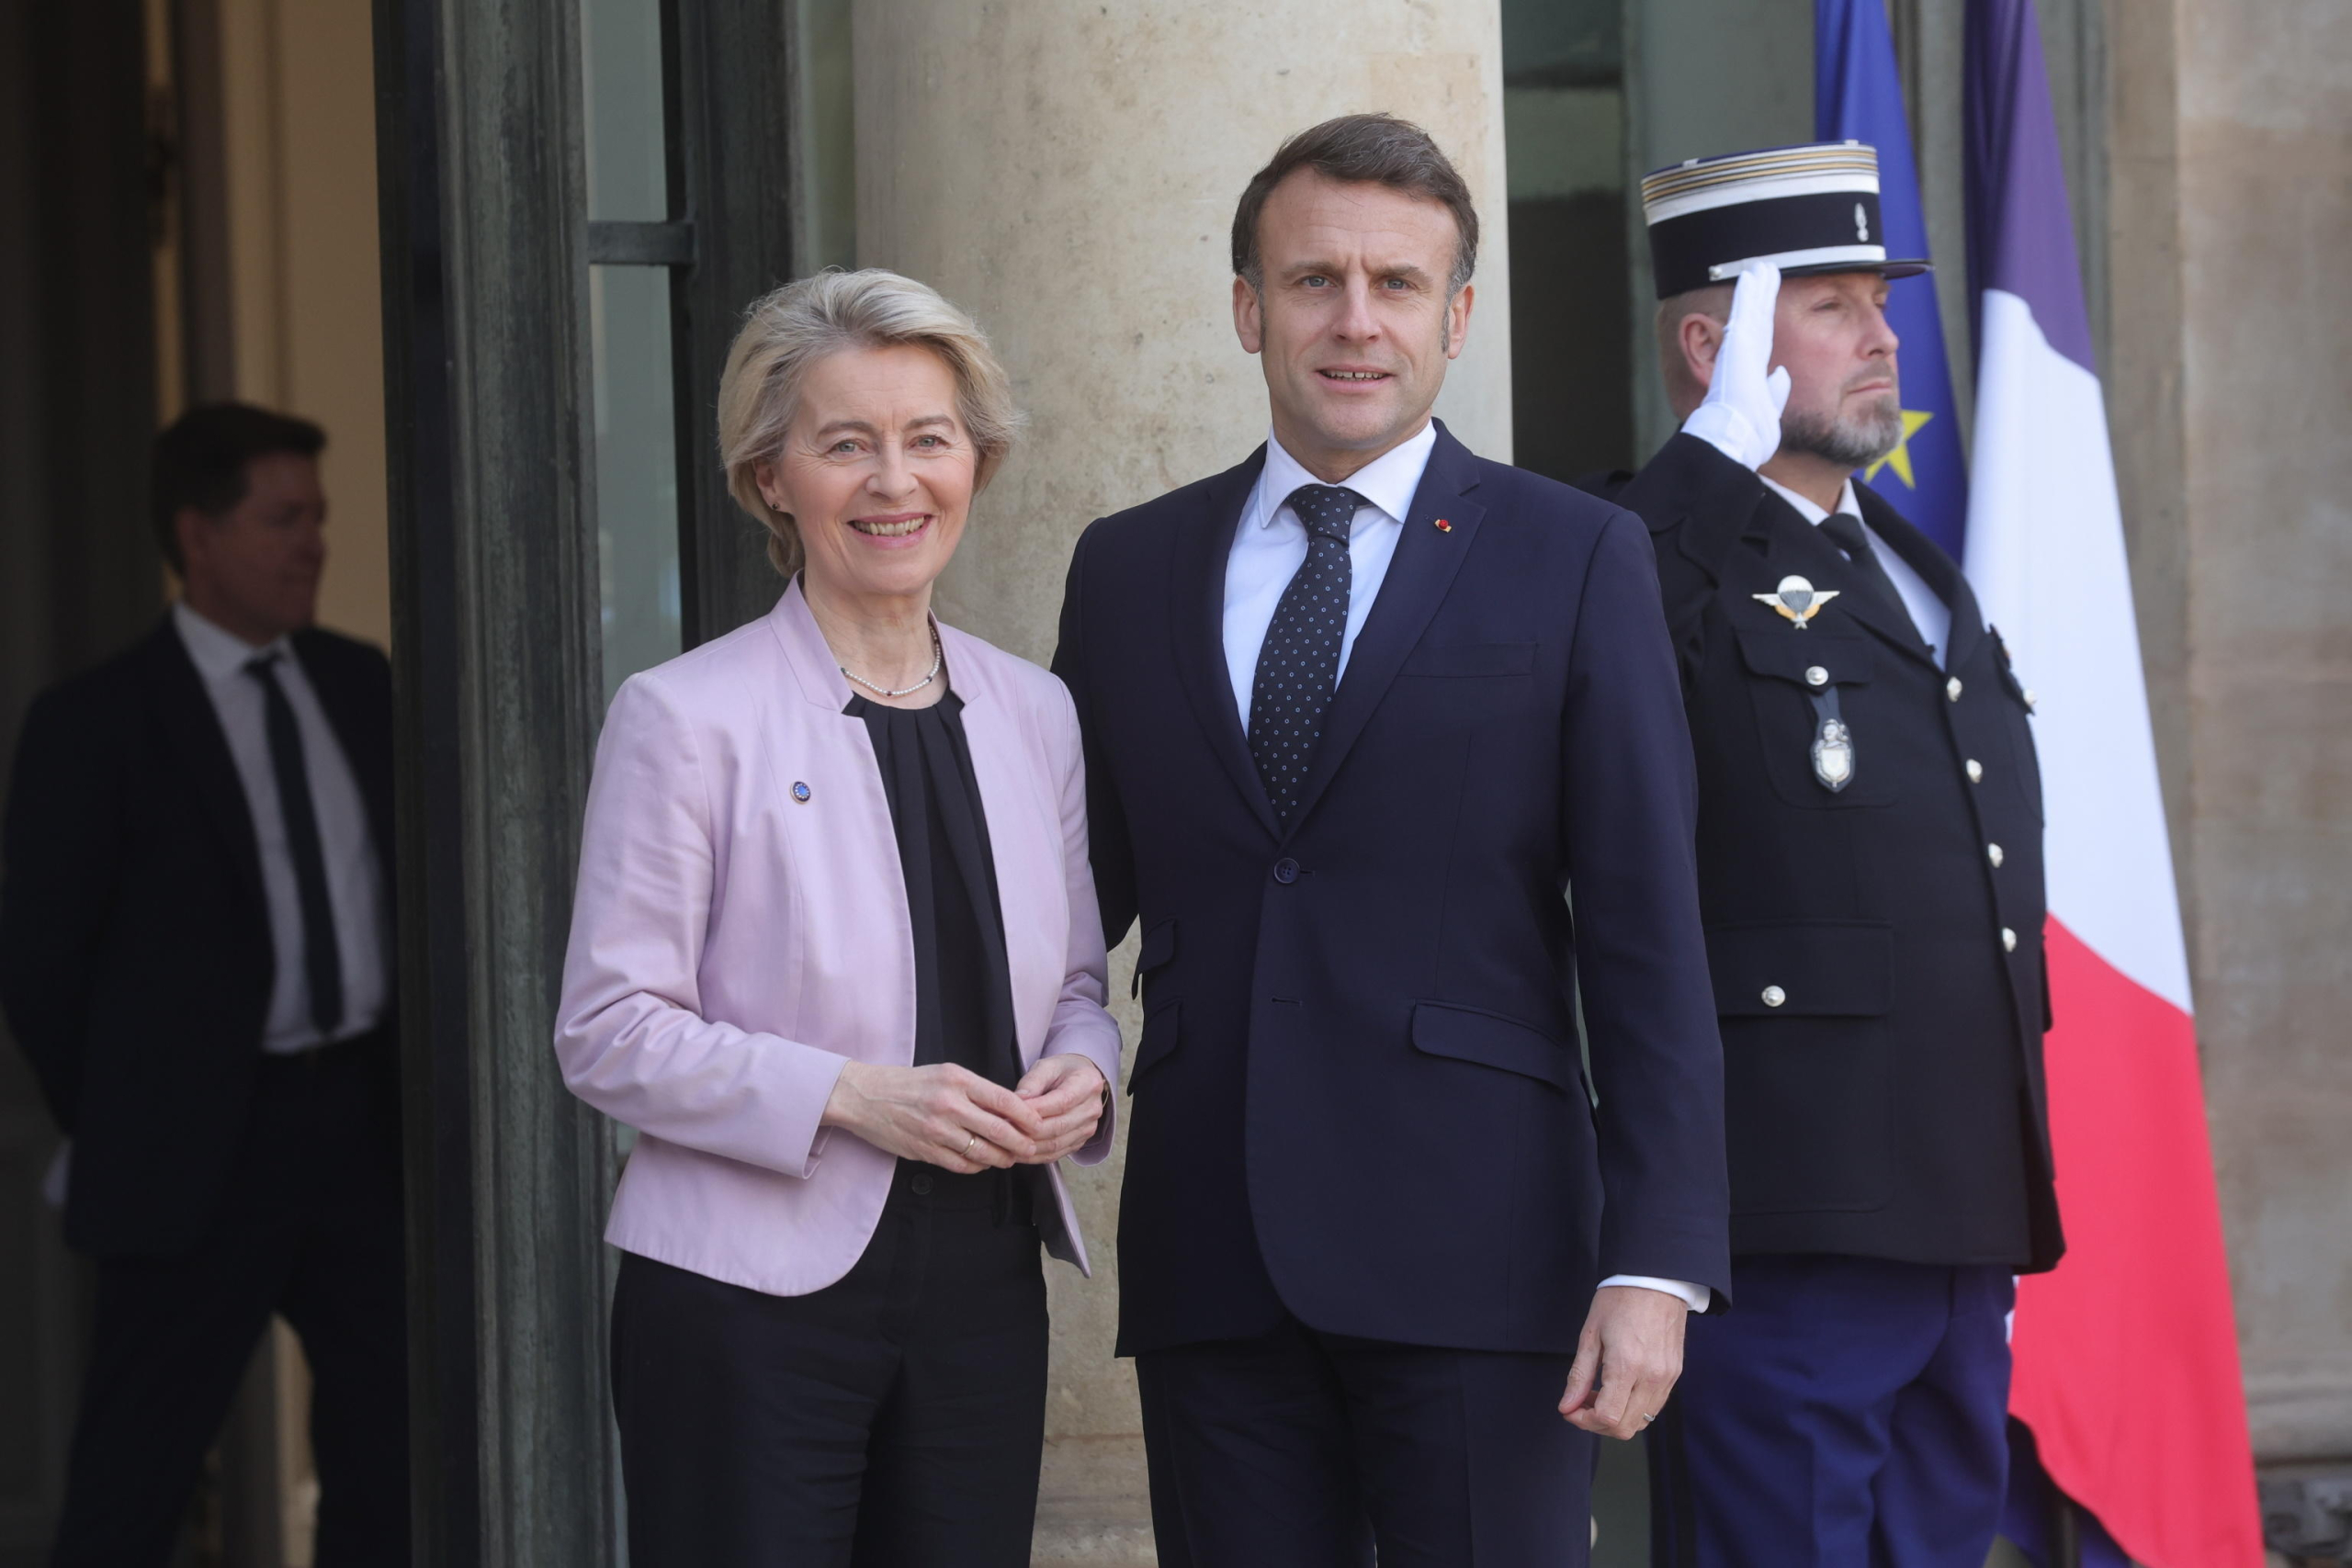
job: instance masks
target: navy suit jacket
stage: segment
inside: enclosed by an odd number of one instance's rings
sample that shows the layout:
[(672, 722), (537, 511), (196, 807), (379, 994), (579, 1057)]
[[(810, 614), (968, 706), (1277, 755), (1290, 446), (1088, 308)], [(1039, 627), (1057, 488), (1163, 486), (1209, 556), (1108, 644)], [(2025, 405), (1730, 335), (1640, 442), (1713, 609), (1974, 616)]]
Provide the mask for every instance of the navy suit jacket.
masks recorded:
[[(1721, 1055), (1696, 899), (1693, 762), (1646, 530), (1631, 513), (1542, 478), (1476, 457), (1442, 428), (1391, 565), (1339, 685), (1304, 796), (1286, 831), (1279, 829), (1250, 757), (1225, 663), (1221, 627), (1225, 563), (1264, 452), (1229, 471), (1091, 525), (1074, 552), (1055, 666), (1073, 690), (1086, 741), (1092, 858), (1108, 940), (1140, 919), (1145, 1026), (1137, 1053), (1119, 1240), (1122, 1354), (1262, 1333), (1289, 1314), (1317, 1329), (1388, 1341), (1477, 1349), (1571, 1351), (1600, 1277), (1629, 1272), (1728, 1287)], [(1579, 1051), (1578, 981), (1589, 1050)]]

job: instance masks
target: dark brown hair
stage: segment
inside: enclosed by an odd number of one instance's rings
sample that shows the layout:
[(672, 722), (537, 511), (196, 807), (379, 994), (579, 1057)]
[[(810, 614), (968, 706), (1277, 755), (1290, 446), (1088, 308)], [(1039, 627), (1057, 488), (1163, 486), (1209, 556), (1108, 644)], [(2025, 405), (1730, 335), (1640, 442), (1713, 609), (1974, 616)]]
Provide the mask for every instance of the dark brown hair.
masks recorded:
[(315, 458), (326, 444), (325, 432), (310, 422), (243, 403), (226, 402), (191, 408), (156, 438), (152, 456), (151, 499), (153, 520), (164, 556), (175, 570), (184, 570), (175, 525), (177, 513), (188, 506), (216, 519), (245, 499), (248, 464), (257, 457), (280, 453)]
[(1468, 282), (1475, 269), (1479, 224), (1467, 184), (1425, 130), (1396, 116), (1379, 113), (1341, 116), (1289, 137), (1247, 186), (1236, 209), (1231, 242), (1233, 269), (1255, 289), (1263, 287), (1258, 232), (1262, 208), (1272, 190), (1290, 175), (1305, 167), (1338, 183), (1376, 184), (1444, 205), (1454, 220), (1458, 237), (1455, 263), (1449, 282), (1449, 296)]

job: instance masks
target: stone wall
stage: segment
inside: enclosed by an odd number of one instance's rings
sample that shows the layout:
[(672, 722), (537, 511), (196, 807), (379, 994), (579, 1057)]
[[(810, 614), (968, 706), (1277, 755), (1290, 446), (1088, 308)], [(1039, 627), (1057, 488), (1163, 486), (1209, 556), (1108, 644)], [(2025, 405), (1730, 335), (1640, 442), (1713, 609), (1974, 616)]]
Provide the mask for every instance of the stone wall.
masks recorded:
[[(2150, 407), (2132, 460), (2143, 464), (2141, 569), (2178, 640), (2157, 656), (2160, 735), (2172, 757), (2170, 806), (2185, 842), (2190, 951), (2256, 1453), (2263, 1461), (2352, 1458), (2352, 321), (2344, 310), (2339, 259), (2352, 251), (2352, 10), (2338, 0), (2180, 0), (2171, 8), (2119, 0), (2110, 12), (2118, 51), (2172, 53), (2177, 130), (2171, 148), (2145, 133), (2147, 115), (2118, 104), (2118, 194), (2138, 179), (2154, 266), (2177, 277), (2176, 340), (2130, 366), (2134, 397)], [(2162, 162), (2177, 161), (2177, 228), (2162, 223)]]

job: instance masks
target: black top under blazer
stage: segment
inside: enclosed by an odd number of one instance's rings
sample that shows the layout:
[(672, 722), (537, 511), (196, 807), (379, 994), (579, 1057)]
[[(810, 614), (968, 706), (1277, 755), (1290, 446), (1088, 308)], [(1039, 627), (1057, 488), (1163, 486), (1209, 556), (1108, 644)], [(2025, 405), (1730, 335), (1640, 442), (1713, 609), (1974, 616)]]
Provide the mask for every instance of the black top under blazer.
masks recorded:
[[(170, 617), (129, 650), (41, 694), (21, 733), (0, 841), (0, 1003), (57, 1119), (74, 1144), (64, 1231), (70, 1246), (99, 1255), (170, 1255), (196, 1245), (209, 1225), (243, 1132), (274, 980), (275, 961), (255, 833), (244, 790), (209, 694)], [(391, 687), (389, 662), (377, 649), (323, 630), (300, 630), (290, 642), (355, 773), (388, 889), (392, 884)], [(371, 1036), (386, 1108), (396, 1103), (391, 1028)]]
[[(2046, 1015), (2041, 785), (2027, 696), (1955, 563), (1873, 491), (1855, 485), (1864, 520), (1951, 607), (1951, 649), (1939, 668), (1907, 615), (1871, 594), (1841, 551), (1755, 475), (1696, 437), (1677, 434), (1639, 475), (1611, 481), (1608, 493), (1648, 521), (1690, 715), (1700, 779), (1700, 878), (1724, 1055), (1735, 1253), (1833, 1253), (1939, 1264), (2051, 1269), (2064, 1251), (2049, 1151), (2041, 1054)], [(1816, 669), (1835, 691), (1854, 745), (1854, 776), (1842, 793), (1822, 787), (1811, 761)], [(1838, 593), (1803, 631), (1756, 598), (1791, 574)]]
[[(1344, 671), (1296, 815), (1280, 832), (1245, 742), (1222, 646), (1226, 561), (1264, 451), (1232, 470), (1091, 525), (1073, 556), (1055, 667), (1072, 688), (1086, 741), (1092, 859), (1109, 941), (1140, 919), (1145, 1025), (1129, 1084), (1134, 1104), (1120, 1225), (1121, 1354), (1257, 1334), (1293, 1315), (1320, 1330), (1431, 1347), (1556, 1352), (1572, 1350), (1600, 1277), (1622, 1271), (1728, 1287), (1720, 1056), (1696, 902), (1691, 756), (1646, 533), (1634, 516), (1544, 479), (1476, 457), (1441, 429), (1386, 576)], [(1581, 1070), (1571, 973), (1581, 973), (1591, 1073)]]

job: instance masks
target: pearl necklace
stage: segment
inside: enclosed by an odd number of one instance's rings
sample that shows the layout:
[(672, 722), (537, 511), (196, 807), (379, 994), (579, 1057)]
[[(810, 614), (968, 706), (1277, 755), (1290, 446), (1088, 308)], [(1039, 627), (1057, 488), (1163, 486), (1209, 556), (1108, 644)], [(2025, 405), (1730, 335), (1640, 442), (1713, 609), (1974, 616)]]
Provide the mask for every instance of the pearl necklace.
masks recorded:
[(847, 679), (885, 697), (897, 698), (910, 694), (926, 687), (936, 679), (944, 666), (944, 650), (935, 624), (931, 628), (931, 638), (934, 652), (934, 661), (929, 672), (921, 680), (903, 689), (890, 690), (854, 673), (845, 666), (837, 666)]

